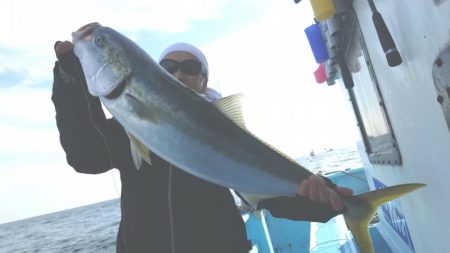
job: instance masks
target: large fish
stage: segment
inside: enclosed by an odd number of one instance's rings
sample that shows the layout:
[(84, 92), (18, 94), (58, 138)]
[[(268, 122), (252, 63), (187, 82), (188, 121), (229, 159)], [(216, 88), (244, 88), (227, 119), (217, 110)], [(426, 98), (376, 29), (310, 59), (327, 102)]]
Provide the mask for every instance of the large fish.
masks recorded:
[[(132, 41), (113, 29), (94, 23), (84, 26), (72, 34), (75, 50), (83, 68), (89, 91), (92, 95), (100, 97), (103, 104), (123, 126), (130, 136), (135, 153), (148, 162), (146, 151), (148, 149), (184, 171), (209, 181), (244, 193), (270, 197), (277, 196), (295, 196), (300, 183), (309, 177), (312, 173), (291, 159), (272, 148), (246, 130), (239, 121), (239, 114), (231, 99), (227, 98), (215, 105), (207, 101), (195, 92), (184, 86), (156, 63), (148, 54)], [(345, 209), (344, 218), (362, 253), (374, 252), (368, 230), (368, 224), (379, 205), (422, 187), (424, 184), (403, 184), (354, 196), (341, 196)]]

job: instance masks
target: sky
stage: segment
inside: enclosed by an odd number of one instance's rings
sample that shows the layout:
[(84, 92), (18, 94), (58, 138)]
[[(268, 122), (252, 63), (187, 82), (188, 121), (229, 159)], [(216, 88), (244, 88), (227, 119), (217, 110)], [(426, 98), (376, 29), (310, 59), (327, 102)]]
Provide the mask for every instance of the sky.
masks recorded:
[(218, 90), (225, 96), (237, 93), (244, 93), (244, 114), (247, 126), (253, 133), (294, 158), (319, 150), (355, 145), (357, 135), (355, 122), (350, 112), (350, 107), (339, 85), (316, 84), (313, 74), (317, 67), (303, 30), (314, 22), (309, 1), (303, 1), (297, 4), (289, 0), (280, 1), (262, 0), (193, 0), (187, 1), (165, 0), (101, 0), (51, 1), (1, 0), (0, 5), (0, 208), (0, 224), (12, 221), (120, 197), (120, 181), (116, 170), (99, 175), (87, 175), (76, 173), (66, 162), (64, 152), (60, 146), (53, 105), (50, 100), (52, 85), (52, 69), (56, 60), (53, 49), (54, 42), (58, 40), (71, 40), (71, 32), (88, 23), (95, 21), (115, 29), (134, 40), (154, 58), (169, 44), (180, 41), (190, 42), (201, 48), (207, 57), (210, 69), (209, 86)]

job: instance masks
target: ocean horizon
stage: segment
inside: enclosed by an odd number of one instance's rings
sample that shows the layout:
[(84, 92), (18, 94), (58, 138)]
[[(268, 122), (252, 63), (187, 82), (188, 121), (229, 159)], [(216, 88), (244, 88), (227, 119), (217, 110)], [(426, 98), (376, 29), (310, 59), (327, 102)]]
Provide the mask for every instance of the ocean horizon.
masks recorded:
[[(92, 253), (104, 253), (115, 252), (116, 237), (120, 220), (120, 199), (113, 199), (93, 204), (51, 213), (15, 221), (0, 224), (0, 253), (22, 253), (35, 252), (56, 253), (69, 252)], [(348, 169), (361, 168), (362, 164), (356, 147), (349, 147), (338, 149), (327, 149), (313, 152), (309, 155), (295, 159), (302, 165), (315, 173), (324, 172), (342, 171)]]
[(120, 220), (120, 199), (115, 199), (93, 204), (48, 214), (38, 216), (16, 221), (0, 224), (0, 253), (26, 253), (30, 252), (55, 253), (71, 252), (90, 253), (106, 253), (115, 252), (116, 237)]

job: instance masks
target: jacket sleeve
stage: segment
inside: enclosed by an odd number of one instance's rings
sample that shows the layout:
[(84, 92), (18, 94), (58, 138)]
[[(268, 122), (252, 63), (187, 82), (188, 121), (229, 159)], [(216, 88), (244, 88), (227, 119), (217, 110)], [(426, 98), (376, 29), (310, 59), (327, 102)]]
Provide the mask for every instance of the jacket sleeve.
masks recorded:
[(301, 221), (299, 220), (325, 223), (332, 218), (342, 213), (335, 211), (330, 207), (312, 201), (304, 197), (300, 196), (294, 197), (278, 197), (267, 199), (262, 200), (258, 202), (257, 209), (265, 209), (269, 210), (272, 216), (279, 218), (284, 218), (292, 220)]
[[(273, 217), (282, 218), (299, 221), (299, 220), (325, 223), (332, 218), (342, 213), (343, 211), (340, 212), (336, 211), (330, 207), (324, 205), (313, 201), (305, 197), (299, 196), (293, 197), (276, 197), (262, 200), (258, 202), (257, 209), (266, 209), (270, 211)], [(337, 186), (332, 182), (332, 181), (325, 177), (324, 176), (325, 181), (329, 187), (333, 188)]]
[(100, 100), (92, 96), (88, 93), (86, 84), (80, 63), (73, 50), (63, 55), (57, 55), (58, 61), (56, 62), (53, 70), (54, 78), (52, 94), (52, 100), (54, 104), (56, 113), (56, 121), (60, 136), (60, 142), (66, 154), (67, 161), (76, 171), (84, 173), (93, 174), (101, 173), (115, 167), (117, 168), (121, 166), (121, 162), (120, 158), (124, 156), (122, 149), (129, 146), (125, 133), (119, 124), (112, 119), (106, 119), (104, 112), (102, 110)]

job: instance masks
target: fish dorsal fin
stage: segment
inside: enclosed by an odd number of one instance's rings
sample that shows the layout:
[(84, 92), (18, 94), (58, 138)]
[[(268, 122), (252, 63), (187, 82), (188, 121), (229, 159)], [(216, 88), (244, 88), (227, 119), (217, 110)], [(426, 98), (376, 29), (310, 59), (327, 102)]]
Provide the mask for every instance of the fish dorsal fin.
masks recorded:
[(226, 116), (239, 126), (250, 134), (259, 141), (272, 149), (289, 160), (297, 164), (299, 163), (290, 157), (271, 145), (266, 142), (249, 131), (246, 127), (243, 115), (242, 102), (243, 94), (238, 93), (220, 99), (212, 103), (216, 106), (216, 108), (219, 110)]
[(243, 95), (240, 93), (236, 94), (234, 94), (220, 99), (212, 103), (219, 109), (219, 110), (239, 126), (244, 129), (246, 129), (243, 115), (242, 104), (242, 99)]
[(151, 165), (150, 153), (148, 149), (139, 141), (132, 135), (128, 133), (127, 132), (130, 141), (130, 145), (133, 162), (134, 162), (136, 169), (140, 169), (142, 165), (142, 161), (144, 161)]

